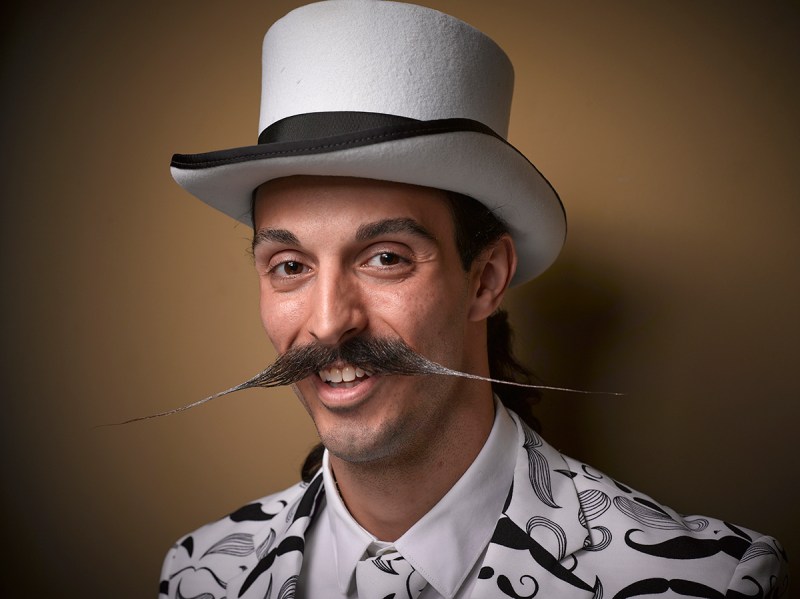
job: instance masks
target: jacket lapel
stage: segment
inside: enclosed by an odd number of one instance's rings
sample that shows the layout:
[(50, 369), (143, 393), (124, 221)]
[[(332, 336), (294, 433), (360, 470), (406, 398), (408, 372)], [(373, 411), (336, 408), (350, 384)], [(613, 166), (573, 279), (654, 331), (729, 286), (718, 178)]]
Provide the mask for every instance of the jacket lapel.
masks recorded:
[(575, 476), (561, 455), (515, 417), (518, 433), (518, 449), (512, 485), (488, 547), (472, 597), (498, 596), (498, 590), (510, 597), (528, 597), (533, 596), (573, 598), (599, 597), (603, 594), (598, 580), (587, 581), (580, 578), (574, 573), (575, 562), (574, 553), (593, 541), (590, 532), (585, 525), (578, 494), (573, 480)]
[(287, 506), (285, 516), (280, 519), (276, 517), (271, 525), (263, 528), (252, 537), (258, 560), (253, 568), (248, 570), (229, 582), (226, 595), (230, 599), (268, 599), (293, 596), (302, 566), (305, 547), (305, 534), (317, 514), (320, 503), (324, 497), (324, 488), (320, 471), (310, 483), (297, 503)]

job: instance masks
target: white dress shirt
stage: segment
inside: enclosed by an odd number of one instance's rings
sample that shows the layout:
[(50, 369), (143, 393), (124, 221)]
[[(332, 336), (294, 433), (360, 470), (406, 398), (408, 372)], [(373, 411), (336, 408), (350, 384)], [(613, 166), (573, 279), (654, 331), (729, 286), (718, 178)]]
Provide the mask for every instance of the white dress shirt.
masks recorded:
[[(517, 450), (517, 432), (515, 424), (502, 404), (496, 398), (494, 423), (486, 442), (473, 463), (444, 497), (424, 516), (394, 543), (395, 548), (429, 582), (419, 599), (465, 599), (469, 597), (479, 571), (480, 565), (512, 483)], [(391, 544), (376, 538), (357, 523), (347, 510), (336, 488), (326, 451), (323, 457), (323, 475), (326, 503), (307, 534), (305, 556), (297, 592), (298, 599), (356, 599), (355, 565), (367, 554), (371, 554)]]

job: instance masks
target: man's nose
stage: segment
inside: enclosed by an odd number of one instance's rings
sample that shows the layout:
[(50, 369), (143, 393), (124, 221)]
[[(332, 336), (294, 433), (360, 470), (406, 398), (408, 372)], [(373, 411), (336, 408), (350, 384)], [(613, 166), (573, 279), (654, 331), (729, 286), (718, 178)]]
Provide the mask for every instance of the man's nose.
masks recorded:
[(311, 312), (308, 321), (308, 332), (317, 341), (325, 345), (335, 345), (362, 332), (366, 328), (367, 320), (361, 289), (353, 277), (337, 270), (318, 275), (313, 287), (313, 297), (310, 308)]

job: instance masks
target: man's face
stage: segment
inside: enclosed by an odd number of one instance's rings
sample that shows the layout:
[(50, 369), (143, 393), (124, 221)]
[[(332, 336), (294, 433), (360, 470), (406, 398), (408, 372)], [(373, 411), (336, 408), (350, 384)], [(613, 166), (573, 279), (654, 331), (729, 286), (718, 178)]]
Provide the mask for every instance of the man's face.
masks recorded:
[[(480, 325), (469, 320), (469, 306), (475, 278), (463, 271), (454, 241), (453, 221), (447, 198), (442, 191), (393, 183), (344, 178), (292, 177), (263, 184), (256, 194), (254, 256), (260, 283), (260, 310), (264, 328), (279, 353), (309, 343), (336, 345), (354, 336), (400, 338), (420, 354), (455, 370), (475, 370)], [(460, 378), (421, 376), (369, 376), (352, 364), (339, 363), (296, 384), (295, 391), (316, 424), (321, 440), (334, 455), (350, 462), (363, 462), (422, 451), (448, 426), (452, 428), (464, 414), (459, 390), (465, 383)]]

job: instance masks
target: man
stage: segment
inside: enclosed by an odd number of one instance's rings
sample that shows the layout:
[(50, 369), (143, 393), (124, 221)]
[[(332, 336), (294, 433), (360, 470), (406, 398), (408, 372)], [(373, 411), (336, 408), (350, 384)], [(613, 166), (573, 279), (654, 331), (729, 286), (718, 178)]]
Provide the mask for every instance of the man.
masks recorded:
[[(231, 216), (254, 226), (253, 252), (260, 285), (262, 322), (272, 343), (302, 375), (292, 379), (296, 393), (313, 420), (326, 451), (308, 457), (303, 483), (244, 507), (180, 540), (166, 557), (159, 590), (168, 597), (423, 597), (636, 597), (640, 596), (777, 597), (785, 593), (785, 557), (775, 539), (706, 517), (684, 517), (604, 475), (553, 450), (506, 405), (525, 411), (526, 404), (500, 385), (494, 391), (486, 378), (507, 378), (521, 372), (511, 357), (500, 305), (507, 287), (533, 279), (553, 262), (564, 240), (565, 220), (558, 197), (538, 171), (505, 140), (513, 83), (512, 67), (504, 53), (486, 36), (452, 17), (418, 6), (372, 0), (341, 0), (308, 5), (279, 20), (266, 35), (259, 146), (173, 158), (173, 175), (188, 191)], [(410, 373), (435, 371), (439, 364), (448, 375)], [(430, 360), (432, 371), (411, 368)], [(485, 380), (449, 375), (463, 372)]]

